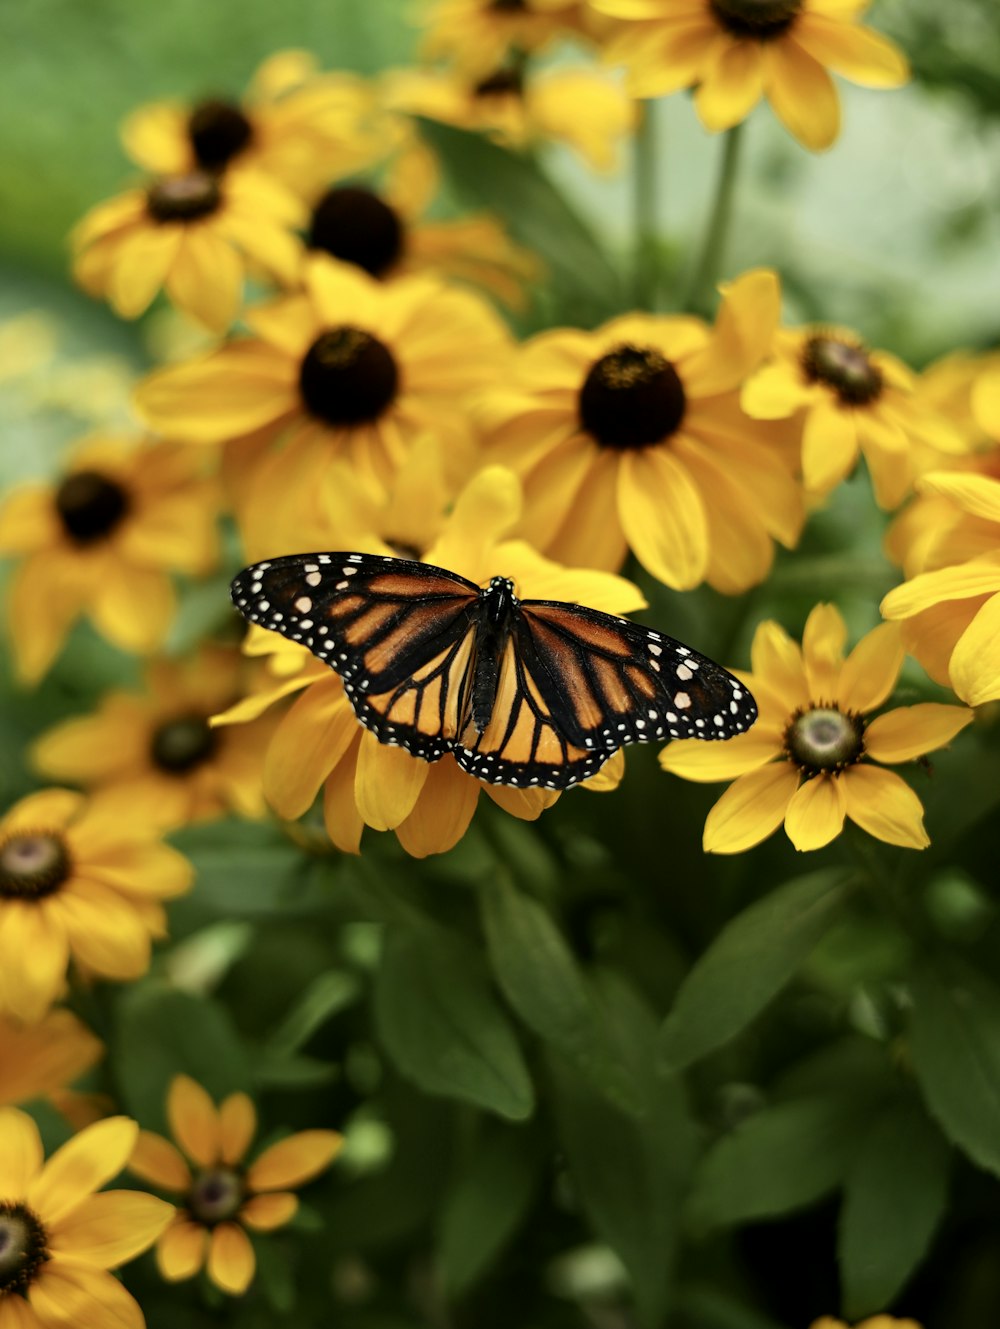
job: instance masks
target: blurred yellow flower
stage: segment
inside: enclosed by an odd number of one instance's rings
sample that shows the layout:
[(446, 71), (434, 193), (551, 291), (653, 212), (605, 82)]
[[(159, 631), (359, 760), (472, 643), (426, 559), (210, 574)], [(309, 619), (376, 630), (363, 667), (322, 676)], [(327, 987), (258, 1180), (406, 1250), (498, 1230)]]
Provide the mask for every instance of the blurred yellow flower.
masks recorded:
[(883, 705), (895, 686), (905, 656), (897, 627), (888, 623), (872, 629), (844, 659), (846, 627), (837, 609), (825, 604), (814, 607), (805, 626), (801, 649), (774, 620), (759, 624), (752, 646), (752, 673), (742, 675), (759, 703), (760, 715), (752, 731), (717, 746), (686, 739), (669, 744), (659, 756), (662, 768), (695, 782), (734, 781), (708, 814), (703, 839), (705, 852), (740, 853), (765, 839), (782, 823), (796, 850), (820, 849), (840, 834), (847, 817), (876, 839), (920, 850), (929, 844), (919, 798), (897, 774), (873, 763), (900, 764), (944, 746), (973, 719), (965, 707), (928, 703), (899, 708), (869, 719), (868, 714)]
[(857, 22), (868, 0), (590, 0), (595, 10), (622, 21), (623, 29), (606, 47), (607, 60), (628, 65), (632, 91), (640, 97), (660, 97), (695, 84), (694, 102), (702, 123), (711, 131), (728, 130), (745, 119), (763, 95), (785, 127), (805, 147), (818, 151), (830, 148), (840, 131), (840, 102), (828, 69), (866, 87), (895, 88), (906, 82), (910, 74), (906, 58), (891, 41)]
[(12, 492), (0, 508), (0, 554), (25, 555), (12, 575), (8, 613), (14, 653), (21, 678), (34, 683), (49, 669), (75, 619), (86, 614), (101, 634), (124, 650), (146, 654), (162, 645), (177, 607), (169, 570), (195, 575), (207, 572), (217, 559), (217, 484), (205, 476), (205, 459), (195, 450), (169, 444), (145, 445), (131, 438), (95, 435), (76, 447), (64, 473), (57, 483), (27, 485)]
[[(866, 1319), (856, 1324), (853, 1329), (923, 1329), (918, 1323), (911, 1319), (899, 1319), (885, 1314), (881, 1314)], [(847, 1322), (827, 1316), (823, 1316), (813, 1322), (809, 1329), (851, 1329)]]
[(27, 1025), (8, 1016), (0, 1015), (0, 1106), (23, 1103), (64, 1089), (99, 1060), (105, 1050), (100, 1040), (67, 1009), (50, 1010), (40, 1022)]
[(237, 1296), (245, 1292), (253, 1279), (256, 1260), (246, 1229), (268, 1232), (291, 1221), (299, 1202), (290, 1188), (302, 1186), (331, 1164), (343, 1145), (343, 1137), (333, 1130), (311, 1130), (293, 1134), (264, 1149), (250, 1165), (244, 1161), (258, 1127), (254, 1104), (245, 1093), (233, 1093), (216, 1107), (204, 1088), (183, 1074), (171, 1081), (167, 1102), (168, 1124), (179, 1149), (166, 1138), (142, 1130), (128, 1164), (129, 1170), (155, 1186), (180, 1197), (173, 1223), (160, 1235), (156, 1251), (160, 1273), (174, 1282), (192, 1277), (207, 1263), (207, 1275), (221, 1290)]
[(421, 51), (424, 58), (433, 61), (442, 56), (452, 60), (463, 70), (483, 74), (499, 67), (510, 52), (537, 53), (564, 36), (584, 37), (594, 29), (597, 19), (582, 0), (500, 0), (426, 0), (425, 30)]
[(247, 664), (235, 648), (205, 646), (187, 660), (156, 660), (148, 666), (144, 693), (109, 691), (94, 714), (65, 720), (43, 734), (30, 749), (34, 766), (47, 777), (97, 790), (124, 810), (122, 814), (169, 828), (234, 812), (247, 817), (263, 816), (264, 806), (260, 785), (263, 758), (273, 726), (269, 719), (237, 731), (219, 732), (209, 727), (209, 717), (238, 698), (246, 687)]
[(41, 1139), (34, 1121), (18, 1108), (0, 1108), (0, 1323), (20, 1329), (98, 1329), (111, 1324), (145, 1329), (141, 1308), (109, 1270), (129, 1261), (151, 1246), (173, 1217), (173, 1206), (142, 1192), (123, 1190), (94, 1194), (124, 1168), (138, 1133), (136, 1123), (120, 1116), (108, 1118), (81, 1131), (45, 1162)]
[(714, 329), (695, 318), (629, 314), (590, 332), (560, 329), (540, 334), (521, 347), (509, 382), (484, 395), (478, 409), (486, 432), (487, 456), (516, 470), (524, 482), (525, 503), (521, 532), (539, 548), (564, 563), (618, 569), (629, 547), (647, 570), (670, 587), (687, 590), (705, 580), (723, 592), (736, 593), (765, 579), (773, 558), (773, 539), (794, 546), (803, 520), (802, 496), (791, 465), (764, 429), (741, 412), (736, 390), (769, 348), (778, 317), (779, 293), (775, 274), (764, 270), (747, 273), (726, 289)]
[(70, 960), (97, 977), (124, 980), (139, 978), (149, 968), (151, 939), (166, 934), (166, 919), (161, 901), (186, 892), (194, 877), (188, 860), (158, 839), (156, 829), (139, 816), (107, 800), (51, 788), (20, 800), (0, 820), (0, 1011), (30, 1022), (39, 1021), (63, 989)]

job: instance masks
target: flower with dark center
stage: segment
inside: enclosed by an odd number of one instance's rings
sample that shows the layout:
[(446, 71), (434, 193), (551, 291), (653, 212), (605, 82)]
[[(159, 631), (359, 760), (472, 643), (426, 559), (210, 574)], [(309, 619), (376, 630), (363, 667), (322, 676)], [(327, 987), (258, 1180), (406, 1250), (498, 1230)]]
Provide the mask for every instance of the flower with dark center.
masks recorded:
[(724, 28), (735, 37), (767, 41), (784, 35), (791, 27), (802, 8), (802, 0), (709, 0), (709, 6), (713, 14)]
[(812, 383), (820, 382), (832, 387), (842, 404), (850, 406), (866, 405), (880, 397), (884, 384), (883, 375), (877, 366), (873, 364), (867, 351), (862, 347), (831, 335), (816, 334), (807, 339), (802, 348), (802, 368), (807, 380)]
[(89, 544), (111, 534), (128, 512), (129, 502), (125, 490), (114, 480), (94, 470), (80, 470), (69, 475), (62, 481), (55, 494), (55, 507), (66, 532), (75, 543), (82, 545)]
[(64, 841), (53, 833), (45, 832), (19, 831), (5, 839), (0, 846), (0, 898), (34, 900), (53, 894), (71, 874), (70, 860)]
[(146, 207), (149, 217), (158, 222), (187, 222), (211, 215), (219, 209), (222, 201), (221, 189), (215, 176), (205, 171), (193, 171), (189, 173), (161, 178), (148, 188), (146, 199)]
[(219, 735), (209, 726), (207, 717), (196, 715), (188, 715), (172, 719), (160, 725), (153, 733), (150, 748), (152, 761), (162, 771), (176, 775), (186, 774), (210, 758), (218, 747)]
[(231, 1168), (220, 1166), (200, 1172), (196, 1175), (186, 1200), (188, 1209), (195, 1220), (209, 1228), (233, 1218), (237, 1215), (246, 1197), (246, 1185), (241, 1173)]
[(480, 99), (495, 97), (522, 97), (524, 92), (524, 78), (522, 68), (509, 67), (496, 70), (476, 83), (473, 89), (473, 97)]
[(217, 170), (224, 167), (250, 144), (253, 138), (253, 125), (237, 105), (221, 99), (205, 99), (193, 108), (188, 121), (188, 131), (193, 151), (199, 164), (208, 170)]
[(0, 1296), (14, 1292), (24, 1292), (32, 1281), (38, 1269), (49, 1257), (46, 1247), (46, 1233), (40, 1221), (30, 1209), (20, 1203), (0, 1202)]
[(377, 278), (383, 276), (400, 259), (404, 245), (404, 228), (398, 214), (373, 191), (359, 186), (338, 186), (327, 191), (314, 208), (308, 238), (309, 247), (327, 252), (339, 260), (355, 264)]
[(860, 760), (864, 754), (864, 721), (861, 714), (841, 711), (834, 703), (801, 708), (792, 718), (785, 732), (784, 745), (788, 757), (800, 767), (808, 779), (823, 772), (832, 773), (843, 771)]
[(399, 373), (395, 359), (384, 343), (369, 333), (350, 326), (342, 326), (324, 332), (313, 342), (301, 364), (299, 382), (303, 402), (312, 414), (332, 425), (352, 425), (375, 421), (393, 402), (399, 386)]
[(686, 401), (683, 385), (673, 365), (655, 348), (622, 344), (603, 356), (592, 365), (579, 395), (580, 420), (584, 428), (603, 447), (619, 450), (640, 449), (662, 441), (674, 433), (684, 418)]

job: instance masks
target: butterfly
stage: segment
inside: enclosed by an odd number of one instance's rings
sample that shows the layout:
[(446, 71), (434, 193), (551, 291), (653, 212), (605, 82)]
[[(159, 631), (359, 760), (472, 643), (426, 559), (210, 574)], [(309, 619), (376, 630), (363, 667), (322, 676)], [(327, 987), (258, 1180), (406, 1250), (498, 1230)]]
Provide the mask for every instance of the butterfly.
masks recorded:
[(728, 739), (749, 729), (758, 715), (755, 702), (743, 683), (708, 658), (664, 634), (581, 605), (549, 600), (518, 600), (512, 579), (495, 575), (484, 588), (446, 569), (405, 559), (357, 553), (328, 552), (280, 557), (247, 567), (231, 584), (233, 603), (247, 619), (303, 645), (340, 675), (359, 720), (382, 743), (398, 746), (431, 763), (451, 752), (461, 768), (484, 782), (561, 790), (589, 778), (624, 744), (673, 738)]

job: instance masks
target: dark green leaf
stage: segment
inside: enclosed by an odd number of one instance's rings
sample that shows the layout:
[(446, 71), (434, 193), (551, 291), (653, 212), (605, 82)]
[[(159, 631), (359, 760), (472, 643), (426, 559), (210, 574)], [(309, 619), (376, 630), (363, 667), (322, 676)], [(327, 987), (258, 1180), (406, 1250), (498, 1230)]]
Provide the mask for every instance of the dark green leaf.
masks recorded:
[(360, 993), (360, 984), (355, 976), (343, 970), (332, 970), (318, 976), (304, 991), (300, 999), (268, 1039), (268, 1049), (274, 1053), (294, 1052), (301, 1048), (326, 1021), (358, 1000)]

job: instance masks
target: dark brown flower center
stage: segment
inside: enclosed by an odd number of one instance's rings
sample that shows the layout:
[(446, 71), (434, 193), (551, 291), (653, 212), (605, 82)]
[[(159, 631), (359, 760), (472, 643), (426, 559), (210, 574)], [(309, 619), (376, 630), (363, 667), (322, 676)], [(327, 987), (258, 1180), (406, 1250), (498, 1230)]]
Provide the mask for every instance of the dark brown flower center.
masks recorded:
[(821, 382), (833, 388), (841, 403), (845, 405), (864, 405), (876, 399), (881, 394), (884, 384), (882, 373), (872, 362), (864, 348), (830, 335), (816, 335), (807, 340), (802, 351), (802, 369), (809, 382)]
[(395, 398), (399, 385), (399, 371), (393, 355), (383, 343), (369, 333), (350, 326), (342, 326), (323, 333), (312, 345), (304, 358), (300, 371), (300, 391), (307, 409), (315, 416), (333, 425), (355, 425), (377, 420)]
[(308, 240), (310, 247), (322, 250), (343, 261), (357, 265), (375, 277), (383, 276), (400, 258), (404, 242), (404, 230), (398, 214), (373, 191), (356, 185), (331, 188), (320, 200), (313, 212)]
[(96, 471), (82, 470), (67, 476), (56, 491), (55, 506), (67, 534), (78, 544), (85, 545), (110, 535), (127, 513), (129, 504), (126, 492), (117, 482)]
[(765, 41), (780, 37), (792, 26), (802, 7), (802, 0), (709, 0), (709, 6), (713, 14), (722, 26), (734, 36)]
[(0, 1201), (0, 1298), (10, 1293), (22, 1293), (26, 1291), (38, 1269), (49, 1257), (46, 1232), (41, 1223), (32, 1211), (22, 1204)]
[(522, 13), (527, 12), (528, 7), (524, 0), (490, 0), (489, 7), (493, 12), (500, 13)]
[(188, 133), (194, 153), (199, 165), (210, 171), (221, 169), (249, 145), (253, 137), (253, 127), (240, 108), (233, 103), (220, 99), (205, 99), (192, 110), (188, 122)]
[(200, 1172), (196, 1177), (186, 1199), (187, 1206), (193, 1217), (200, 1223), (210, 1226), (232, 1219), (238, 1212), (246, 1196), (246, 1188), (242, 1175), (234, 1169), (218, 1167)]
[(187, 715), (175, 718), (159, 726), (154, 733), (151, 744), (151, 756), (153, 763), (163, 771), (172, 774), (184, 774), (211, 758), (218, 745), (218, 732), (210, 727), (206, 718), (199, 715)]
[(592, 364), (579, 395), (579, 414), (582, 425), (601, 446), (619, 450), (639, 449), (662, 441), (674, 433), (684, 417), (687, 402), (683, 385), (673, 365), (655, 348), (621, 344)]
[(845, 713), (833, 704), (800, 709), (793, 717), (785, 732), (784, 747), (787, 756), (800, 767), (807, 777), (838, 772), (858, 762), (864, 754), (864, 720), (859, 714), (852, 712)]
[(524, 90), (523, 68), (511, 66), (498, 69), (478, 82), (473, 89), (473, 96), (478, 99), (513, 97), (521, 98)]
[(30, 900), (36, 900), (55, 893), (70, 874), (71, 864), (66, 845), (60, 837), (48, 831), (21, 831), (8, 836), (0, 842), (0, 898)]
[(147, 211), (151, 218), (159, 222), (176, 221), (192, 221), (212, 214), (220, 207), (222, 197), (218, 179), (208, 171), (193, 171), (187, 174), (164, 177), (150, 186), (147, 192)]

